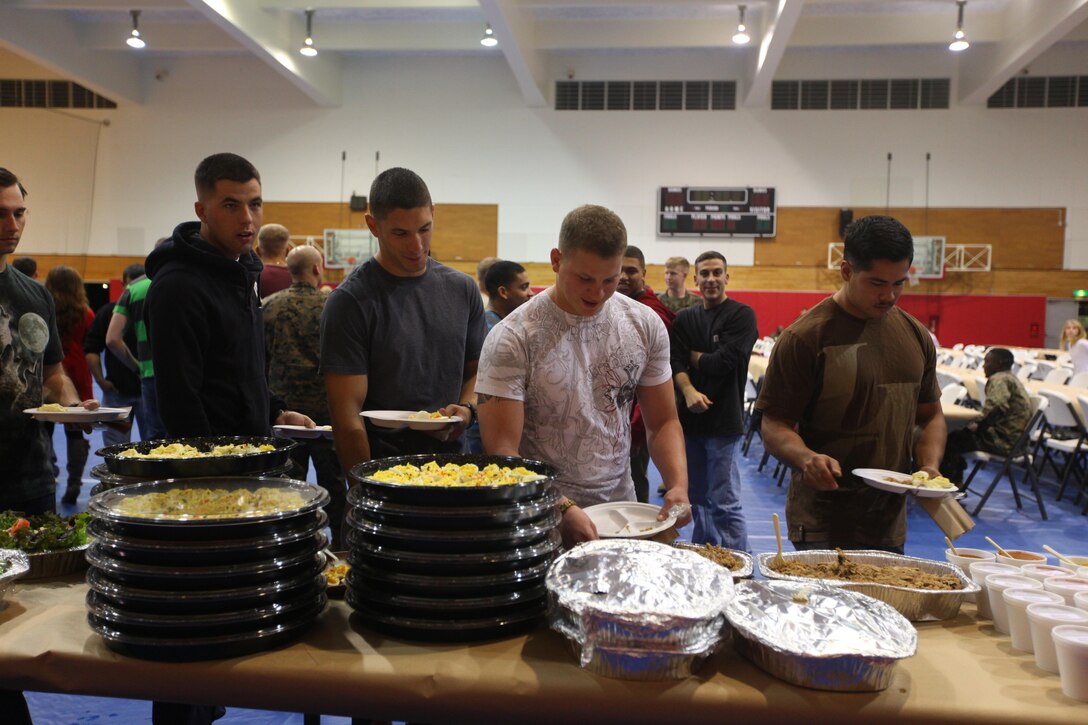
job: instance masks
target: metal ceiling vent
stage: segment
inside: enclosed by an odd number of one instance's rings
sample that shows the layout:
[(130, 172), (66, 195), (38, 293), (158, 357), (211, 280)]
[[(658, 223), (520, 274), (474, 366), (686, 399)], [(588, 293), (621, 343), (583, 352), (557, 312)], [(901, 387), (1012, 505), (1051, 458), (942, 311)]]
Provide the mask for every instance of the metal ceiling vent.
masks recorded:
[(904, 110), (949, 109), (950, 80), (946, 78), (937, 79), (789, 80), (774, 81), (772, 85), (771, 102), (772, 110)]
[(736, 81), (582, 81), (566, 80), (555, 82), (555, 111), (636, 111), (673, 110), (677, 111), (710, 110), (736, 110)]

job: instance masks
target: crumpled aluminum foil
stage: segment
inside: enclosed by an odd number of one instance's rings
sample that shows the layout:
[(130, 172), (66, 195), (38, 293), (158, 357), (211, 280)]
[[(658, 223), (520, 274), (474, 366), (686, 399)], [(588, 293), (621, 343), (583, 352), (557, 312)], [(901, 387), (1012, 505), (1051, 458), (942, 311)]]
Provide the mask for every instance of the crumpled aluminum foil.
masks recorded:
[(30, 567), (28, 555), (24, 551), (13, 549), (0, 549), (0, 572), (0, 603), (14, 580), (26, 574)]
[[(780, 574), (769, 567), (777, 555), (773, 552), (757, 554), (757, 559), (760, 571), (765, 578), (808, 583), (820, 583), (865, 594), (890, 604), (901, 614), (911, 621), (922, 621), (950, 619), (955, 617), (967, 595), (979, 592), (981, 588), (955, 566), (948, 563), (879, 551), (845, 551), (846, 556), (859, 563), (888, 566), (913, 566), (929, 573), (954, 575), (961, 583), (961, 588), (954, 590), (935, 590), (915, 589), (884, 584), (853, 582), (829, 579), (807, 578)], [(798, 561), (812, 564), (836, 561), (838, 552), (831, 550), (783, 552), (783, 557), (789, 561)]]
[(763, 670), (790, 683), (815, 689), (839, 691), (874, 691), (884, 689), (891, 683), (894, 667), (898, 660), (915, 655), (917, 647), (917, 632), (907, 619), (889, 605), (865, 595), (813, 581), (806, 583), (787, 581), (748, 581), (738, 584), (736, 594), (726, 607), (726, 614), (733, 629), (736, 649)]
[(628, 539), (590, 541), (565, 553), (554, 562), (545, 579), (552, 605), (550, 613), (551, 626), (570, 640), (583, 667), (604, 675), (637, 679), (672, 679), (686, 677), (720, 645), (725, 619), (723, 609), (733, 595), (733, 581), (728, 571), (696, 554), (652, 541)]

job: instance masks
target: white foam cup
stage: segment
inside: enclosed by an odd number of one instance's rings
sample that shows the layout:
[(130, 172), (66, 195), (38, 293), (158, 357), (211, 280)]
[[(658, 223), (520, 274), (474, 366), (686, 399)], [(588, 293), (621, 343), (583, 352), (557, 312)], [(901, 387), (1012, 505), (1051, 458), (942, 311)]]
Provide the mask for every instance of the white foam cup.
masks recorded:
[(1021, 567), (1021, 574), (1037, 580), (1042, 581), (1053, 576), (1073, 576), (1075, 573), (1071, 568), (1064, 566), (1048, 564), (1028, 564)]
[(982, 588), (976, 597), (978, 619), (992, 619), (988, 596), (985, 583), (986, 577), (992, 574), (1008, 574), (1015, 575), (1019, 573), (1018, 567), (992, 562), (981, 561), (969, 564), (971, 579)]
[(986, 585), (994, 627), (998, 632), (1009, 634), (1009, 629), (1006, 606), (1002, 594), (1006, 589), (1043, 589), (1042, 583), (1024, 576), (998, 573), (986, 576)]
[(1006, 549), (1005, 551), (1014, 556), (1005, 556), (999, 552), (995, 556), (995, 562), (1021, 567), (1028, 564), (1044, 564), (1048, 563), (1048, 555), (1044, 552), (1037, 552), (1015, 549)]
[(1076, 593), (1083, 592), (1088, 592), (1088, 578), (1074, 577), (1050, 577), (1043, 582), (1045, 589), (1062, 595), (1067, 605), (1072, 606), (1075, 604), (1074, 597)]
[(1076, 625), (1060, 625), (1053, 628), (1052, 637), (1061, 678), (1062, 692), (1069, 697), (1083, 701), (1088, 701), (1088, 627)]
[(1014, 649), (1030, 653), (1034, 651), (1029, 623), (1027, 618), (1026, 609), (1029, 604), (1038, 603), (1063, 604), (1064, 600), (1060, 595), (1040, 589), (1005, 589), (1002, 593), (1007, 615), (1011, 644)]
[(1074, 606), (1083, 610), (1088, 611), (1088, 593), (1084, 592), (1077, 592), (1074, 596)]
[[(957, 547), (954, 549), (946, 549), (946, 560), (953, 565), (958, 567), (964, 574), (970, 578), (969, 566), (973, 563), (985, 561), (990, 562), (994, 561), (995, 554), (988, 550), (973, 548)], [(966, 600), (970, 602), (976, 602), (976, 596), (974, 593), (966, 594)]]
[(1052, 673), (1059, 673), (1054, 643), (1051, 632), (1058, 625), (1088, 625), (1088, 612), (1065, 605), (1041, 603), (1028, 604), (1026, 611), (1034, 650), (1036, 664), (1039, 668)]

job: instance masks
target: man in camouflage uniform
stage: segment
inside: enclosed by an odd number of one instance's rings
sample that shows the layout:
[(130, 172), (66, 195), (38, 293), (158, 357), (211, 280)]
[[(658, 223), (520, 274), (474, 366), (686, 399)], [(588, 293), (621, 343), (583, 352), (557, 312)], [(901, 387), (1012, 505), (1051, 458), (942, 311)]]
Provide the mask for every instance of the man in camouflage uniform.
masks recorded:
[[(292, 278), (291, 286), (266, 298), (264, 302), (264, 321), (270, 391), (286, 400), (288, 408), (308, 415), (318, 426), (330, 424), (323, 377), (319, 374), (320, 322), (327, 295), (319, 290), (322, 279), (322, 258), (320, 252), (309, 246), (299, 246), (287, 255), (287, 268)], [(326, 509), (333, 538), (332, 545), (334, 549), (344, 548), (341, 536), (346, 503), (346, 484), (333, 447), (316, 441), (312, 443), (304, 442), (292, 453), (293, 464), (300, 469), (303, 478), (312, 458), (318, 484), (329, 492), (331, 499)]]
[(1032, 408), (1028, 392), (1018, 378), (1011, 371), (1015, 357), (1009, 350), (1002, 348), (991, 348), (984, 357), (984, 371), (987, 377), (982, 417), (978, 422), (973, 422), (964, 428), (949, 434), (941, 469), (942, 473), (957, 484), (962, 483), (966, 463), (962, 453), (979, 450), (1002, 455), (1007, 455), (1028, 424), (1032, 415)]

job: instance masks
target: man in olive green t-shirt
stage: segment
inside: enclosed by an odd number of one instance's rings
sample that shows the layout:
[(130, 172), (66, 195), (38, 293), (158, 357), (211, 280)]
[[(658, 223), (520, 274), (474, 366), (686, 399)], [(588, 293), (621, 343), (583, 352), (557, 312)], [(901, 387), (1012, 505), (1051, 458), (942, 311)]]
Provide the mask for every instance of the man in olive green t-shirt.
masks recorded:
[[(786, 508), (789, 538), (797, 549), (874, 548), (901, 553), (906, 539), (905, 497), (872, 488), (851, 473), (854, 468), (877, 468), (906, 473), (915, 467), (937, 477), (947, 433), (935, 374), (936, 352), (926, 327), (895, 306), (907, 279), (913, 255), (912, 236), (904, 226), (891, 217), (873, 216), (857, 220), (847, 229), (844, 257), (840, 267), (843, 286), (784, 331), (775, 346), (756, 407), (763, 412), (762, 432), (767, 450), (793, 469)], [(913, 444), (916, 425), (922, 431)]]

